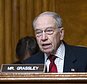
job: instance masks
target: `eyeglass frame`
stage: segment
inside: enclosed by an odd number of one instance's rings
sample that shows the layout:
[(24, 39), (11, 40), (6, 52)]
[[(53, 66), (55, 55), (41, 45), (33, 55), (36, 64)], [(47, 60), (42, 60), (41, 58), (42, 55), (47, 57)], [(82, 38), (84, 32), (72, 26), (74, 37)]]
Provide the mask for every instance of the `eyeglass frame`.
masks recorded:
[(39, 37), (43, 35), (43, 31), (44, 32), (48, 35), (52, 35), (56, 29), (60, 29), (62, 27), (55, 28), (51, 27), (47, 27), (45, 30), (37, 29), (35, 30), (35, 34), (38, 38)]

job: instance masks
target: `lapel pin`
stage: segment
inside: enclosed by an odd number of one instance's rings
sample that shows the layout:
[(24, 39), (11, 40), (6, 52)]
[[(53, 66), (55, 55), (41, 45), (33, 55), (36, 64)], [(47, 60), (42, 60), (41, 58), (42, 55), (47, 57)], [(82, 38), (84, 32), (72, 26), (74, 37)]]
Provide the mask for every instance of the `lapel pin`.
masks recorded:
[(73, 72), (76, 70), (73, 68), (70, 70)]

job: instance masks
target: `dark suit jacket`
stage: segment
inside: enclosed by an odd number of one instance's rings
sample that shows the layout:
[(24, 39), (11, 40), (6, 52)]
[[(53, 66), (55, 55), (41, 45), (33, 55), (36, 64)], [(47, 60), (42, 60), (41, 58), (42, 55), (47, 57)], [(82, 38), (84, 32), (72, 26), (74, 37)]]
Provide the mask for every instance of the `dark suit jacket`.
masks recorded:
[[(65, 48), (65, 53), (64, 64), (64, 68), (63, 72), (86, 72), (87, 70), (87, 48), (84, 47), (74, 46), (69, 45), (64, 42)], [(44, 55), (40, 50), (40, 52), (33, 56), (32, 56), (28, 59), (24, 61), (23, 60), (23, 64), (44, 64), (44, 58), (45, 60)]]
[(21, 61), (17, 61), (12, 64), (22, 64), (22, 62)]

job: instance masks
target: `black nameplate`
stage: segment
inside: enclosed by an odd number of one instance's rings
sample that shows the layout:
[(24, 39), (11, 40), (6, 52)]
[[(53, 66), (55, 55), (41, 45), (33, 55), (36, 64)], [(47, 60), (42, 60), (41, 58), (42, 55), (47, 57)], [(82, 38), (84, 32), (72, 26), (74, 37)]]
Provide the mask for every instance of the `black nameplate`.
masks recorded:
[(44, 65), (40, 64), (2, 64), (1, 67), (1, 72), (43, 72), (44, 68)]

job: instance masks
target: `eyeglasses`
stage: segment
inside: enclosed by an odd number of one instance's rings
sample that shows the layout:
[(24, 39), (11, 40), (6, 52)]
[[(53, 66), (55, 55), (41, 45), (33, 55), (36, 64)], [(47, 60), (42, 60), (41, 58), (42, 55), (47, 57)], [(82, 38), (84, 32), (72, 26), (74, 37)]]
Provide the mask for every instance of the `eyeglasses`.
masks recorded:
[(55, 29), (56, 29), (58, 28), (49, 27), (44, 30), (36, 29), (35, 32), (36, 36), (39, 37), (43, 35), (43, 31), (44, 32), (48, 35), (52, 35), (53, 34)]

